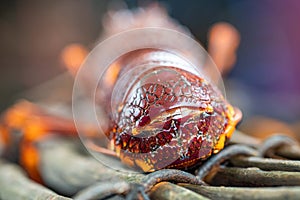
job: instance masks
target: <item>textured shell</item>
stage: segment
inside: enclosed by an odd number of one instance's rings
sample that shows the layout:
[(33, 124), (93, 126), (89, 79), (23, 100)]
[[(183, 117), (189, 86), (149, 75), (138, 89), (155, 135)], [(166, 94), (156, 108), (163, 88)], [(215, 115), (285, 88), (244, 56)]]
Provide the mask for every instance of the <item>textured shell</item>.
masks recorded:
[[(160, 66), (158, 61), (157, 66), (148, 70), (134, 80), (123, 101), (120, 103), (116, 119), (112, 121), (111, 130), (109, 134), (111, 141), (111, 147), (125, 164), (144, 171), (152, 171), (164, 168), (187, 168), (195, 165), (222, 149), (232, 133), (237, 122), (234, 116), (234, 109), (226, 101), (218, 90), (204, 79), (190, 72), (171, 66)], [(114, 79), (113, 76), (110, 81)]]

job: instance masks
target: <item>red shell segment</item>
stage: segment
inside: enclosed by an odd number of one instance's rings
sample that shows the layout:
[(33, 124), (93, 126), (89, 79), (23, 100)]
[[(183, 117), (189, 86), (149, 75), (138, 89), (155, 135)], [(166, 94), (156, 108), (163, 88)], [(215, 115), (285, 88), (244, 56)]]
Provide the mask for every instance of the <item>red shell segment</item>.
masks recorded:
[[(157, 81), (143, 84), (133, 89), (127, 97), (119, 114), (117, 122), (114, 124), (115, 128), (111, 135), (114, 141), (114, 147), (121, 159), (125, 162), (129, 159), (134, 167), (142, 168), (145, 171), (151, 171), (163, 168), (184, 168), (192, 166), (201, 160), (205, 159), (211, 155), (220, 137), (224, 132), (229, 120), (228, 115), (228, 104), (220, 93), (211, 85), (203, 79), (189, 72), (176, 68), (171, 68), (175, 72), (171, 76), (165, 70), (156, 74)], [(170, 76), (169, 78), (161, 78), (165, 76)], [(157, 67), (158, 72), (161, 69)]]

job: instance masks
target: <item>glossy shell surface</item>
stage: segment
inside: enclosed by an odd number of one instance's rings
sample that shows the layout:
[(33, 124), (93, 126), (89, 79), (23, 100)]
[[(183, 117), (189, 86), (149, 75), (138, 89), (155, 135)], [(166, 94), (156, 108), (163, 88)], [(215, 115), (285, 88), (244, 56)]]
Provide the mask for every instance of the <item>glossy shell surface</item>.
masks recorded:
[(216, 153), (223, 148), (226, 141), (230, 137), (235, 124), (233, 119), (234, 111), (217, 89), (210, 84), (204, 79), (188, 71), (170, 66), (156, 66), (142, 73), (131, 85), (125, 97), (119, 107), (117, 116), (110, 134), (113, 150), (115, 150), (123, 162), (132, 167), (141, 169), (144, 171), (152, 171), (164, 168), (187, 168), (192, 166), (209, 157), (212, 153)]

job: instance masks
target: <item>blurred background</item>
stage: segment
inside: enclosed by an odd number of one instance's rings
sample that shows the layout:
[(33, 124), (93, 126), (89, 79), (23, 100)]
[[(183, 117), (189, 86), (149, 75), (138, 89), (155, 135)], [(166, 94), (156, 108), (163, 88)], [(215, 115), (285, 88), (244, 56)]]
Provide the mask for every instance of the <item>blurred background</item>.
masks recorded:
[[(241, 42), (237, 54), (237, 61), (233, 69), (226, 77), (226, 86), (227, 98), (231, 100), (233, 104), (241, 108), (244, 114), (244, 120), (249, 120), (255, 116), (260, 116), (279, 120), (290, 123), (296, 123), (300, 117), (300, 49), (300, 1), (294, 0), (217, 0), (213, 1), (207, 0), (193, 0), (187, 1), (174, 0), (170, 1), (160, 1), (166, 6), (170, 15), (182, 24), (188, 27), (197, 40), (207, 47), (207, 34), (210, 28), (214, 23), (222, 21), (228, 22), (235, 26), (241, 35)], [(115, 1), (101, 0), (8, 0), (1, 1), (0, 16), (0, 107), (1, 111), (19, 99), (22, 92), (53, 78), (65, 71), (61, 56), (62, 50), (67, 46), (74, 43), (79, 43), (92, 50), (102, 30), (102, 19), (104, 14)], [(126, 0), (128, 7), (132, 8), (149, 3), (151, 1), (134, 1)]]

